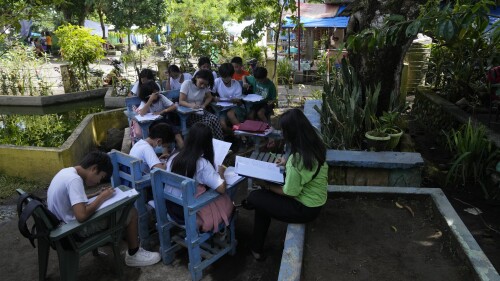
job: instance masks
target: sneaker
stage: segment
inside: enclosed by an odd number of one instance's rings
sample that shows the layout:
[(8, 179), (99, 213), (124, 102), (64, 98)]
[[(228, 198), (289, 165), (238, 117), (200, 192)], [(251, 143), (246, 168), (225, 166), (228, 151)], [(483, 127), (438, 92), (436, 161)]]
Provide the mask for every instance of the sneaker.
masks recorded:
[(161, 257), (159, 253), (155, 252), (150, 252), (145, 250), (141, 247), (133, 256), (129, 255), (128, 251), (126, 251), (125, 262), (127, 266), (135, 267), (139, 267), (152, 265), (155, 264), (161, 260)]

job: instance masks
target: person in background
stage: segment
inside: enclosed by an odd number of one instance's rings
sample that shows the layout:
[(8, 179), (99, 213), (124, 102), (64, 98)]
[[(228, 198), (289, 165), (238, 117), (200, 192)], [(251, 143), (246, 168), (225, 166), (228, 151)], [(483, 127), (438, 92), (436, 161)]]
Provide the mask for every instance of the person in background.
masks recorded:
[(188, 125), (191, 125), (200, 122), (209, 126), (212, 130), (213, 137), (222, 141), (223, 137), (221, 126), (218, 117), (206, 110), (207, 106), (209, 105), (213, 98), (212, 94), (210, 89), (214, 86), (214, 82), (212, 74), (209, 70), (198, 70), (191, 80), (187, 80), (182, 83), (180, 91), (179, 105), (194, 109), (202, 110), (189, 115), (188, 121)]
[[(88, 198), (85, 192), (85, 186), (94, 186), (100, 183), (102, 180), (111, 176), (113, 169), (110, 157), (104, 152), (95, 151), (86, 155), (79, 165), (72, 167), (62, 169), (53, 178), (49, 186), (47, 194), (47, 199), (48, 209), (60, 219), (66, 223), (76, 220), (79, 222), (84, 222), (96, 212), (100, 205), (113, 196), (114, 189), (110, 187), (104, 188), (89, 197), (97, 197), (94, 201), (88, 204)], [(138, 240), (138, 220), (136, 208), (132, 208), (127, 218), (126, 235), (128, 247), (125, 256), (125, 262), (127, 266), (147, 266), (155, 264), (160, 261), (161, 258), (158, 252), (149, 252), (140, 247)], [(104, 231), (109, 228), (108, 222), (100, 220), (76, 233), (83, 238), (86, 238), (97, 232)]]
[(192, 75), (188, 73), (182, 73), (177, 65), (170, 65), (166, 71), (167, 77), (166, 83), (165, 90), (175, 90), (180, 89), (182, 84), (184, 81), (192, 79)]
[(246, 117), (246, 111), (242, 102), (242, 88), (239, 82), (233, 79), (232, 78), (235, 71), (232, 63), (224, 63), (220, 65), (219, 70), (220, 77), (215, 80), (213, 91), (217, 94), (214, 98), (215, 102), (222, 101), (227, 101), (233, 103), (235, 106), (225, 110), (223, 109), (219, 117), (220, 119), (222, 129), (226, 134), (230, 135), (233, 133), (232, 129), (232, 125), (239, 125)]
[[(128, 96), (130, 97), (139, 95), (140, 88), (142, 84), (144, 84), (149, 81), (153, 81), (155, 80), (155, 76), (154, 72), (150, 69), (143, 69), (139, 74), (139, 80), (136, 81), (131, 90)], [(157, 88), (160, 88), (159, 84)]]
[(261, 95), (263, 99), (261, 101), (253, 103), (250, 107), (249, 112), (249, 119), (258, 119), (264, 122), (268, 123), (269, 121), (267, 117), (273, 112), (274, 104), (276, 101), (277, 95), (276, 88), (274, 84), (271, 80), (266, 77), (268, 73), (266, 68), (262, 67), (257, 67), (254, 72), (252, 76), (245, 76), (242, 78), (243, 84), (243, 88), (248, 90), (251, 86), (254, 94)]
[(211, 70), (211, 62), (210, 58), (206, 57), (200, 57), (198, 61), (198, 70), (192, 75), (195, 76), (198, 71), (201, 70), (207, 70), (212, 72), (213, 77), (214, 81), (217, 77), (217, 76), (216, 72)]
[(40, 57), (43, 56), (44, 52), (42, 45), (40, 42), (39, 37), (35, 38), (33, 42), (34, 46), (34, 50), (36, 55)]
[(45, 42), (46, 46), (46, 52), (49, 54), (53, 53), (52, 52), (52, 38), (50, 34), (51, 33), (47, 31), (46, 34)]
[(327, 182), (328, 166), (326, 162), (326, 147), (314, 128), (300, 109), (291, 109), (282, 114), (279, 121), (284, 140), (290, 145), (291, 152), (289, 157), (286, 161), (282, 158), (277, 161), (277, 165), (285, 165), (285, 181), (283, 186), (269, 184), (258, 190), (252, 191), (246, 200), (242, 201), (242, 207), (251, 210), (255, 210), (254, 219), (254, 226), (251, 244), (251, 252), (255, 259), (259, 261), (264, 259), (264, 242), (271, 222), (271, 218), (288, 223), (306, 223), (314, 220), (319, 214), (327, 199)]
[(234, 73), (232, 77), (234, 80), (241, 81), (244, 75), (245, 76), (249, 76), (250, 74), (249, 72), (243, 69), (243, 61), (241, 57), (234, 57), (231, 61), (232, 66), (233, 64), (234, 69)]

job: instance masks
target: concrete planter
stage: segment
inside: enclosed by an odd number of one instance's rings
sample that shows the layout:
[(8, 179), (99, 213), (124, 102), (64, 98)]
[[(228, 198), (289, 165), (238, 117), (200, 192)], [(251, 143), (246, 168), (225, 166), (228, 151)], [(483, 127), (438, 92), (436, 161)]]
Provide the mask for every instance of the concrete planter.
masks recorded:
[(104, 99), (105, 107), (108, 108), (121, 108), (125, 107), (125, 101), (126, 97), (124, 96), (112, 96), (113, 91), (113, 87), (109, 87), (105, 95)]
[(10, 96), (0, 95), (0, 104), (3, 106), (43, 106), (59, 104), (96, 98), (104, 97), (108, 88), (100, 88), (96, 89), (87, 91), (64, 94), (59, 95), (45, 96)]

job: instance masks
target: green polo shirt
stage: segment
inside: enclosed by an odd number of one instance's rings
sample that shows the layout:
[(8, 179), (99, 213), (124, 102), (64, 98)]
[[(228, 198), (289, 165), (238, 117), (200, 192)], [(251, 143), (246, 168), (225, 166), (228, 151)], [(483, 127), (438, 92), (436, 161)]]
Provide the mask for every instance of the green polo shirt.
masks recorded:
[(276, 99), (277, 95), (276, 88), (274, 84), (270, 79), (265, 79), (267, 80), (263, 83), (258, 83), (254, 76), (246, 76), (246, 81), (252, 86), (254, 93), (255, 94), (260, 95), (263, 97), (264, 101), (272, 101)]
[(293, 160), (296, 154), (290, 156), (286, 164), (286, 173), (285, 182), (283, 188), (283, 192), (287, 195), (291, 196), (303, 204), (308, 207), (318, 207), (324, 205), (327, 199), (327, 184), (328, 166), (326, 161), (321, 167), (319, 172), (313, 180), (312, 178), (315, 173), (317, 168), (317, 163), (312, 170), (306, 170), (303, 166), (302, 160), (297, 167), (293, 165)]

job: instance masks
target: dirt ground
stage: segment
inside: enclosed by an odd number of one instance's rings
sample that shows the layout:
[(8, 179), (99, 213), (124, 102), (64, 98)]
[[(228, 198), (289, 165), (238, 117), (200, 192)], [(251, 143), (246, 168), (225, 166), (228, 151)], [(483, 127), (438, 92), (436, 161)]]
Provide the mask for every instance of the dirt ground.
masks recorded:
[[(309, 225), (306, 234), (303, 280), (438, 280), (452, 280), (459, 281), (473, 280), (472, 275), (465, 263), (454, 257), (447, 228), (442, 225), (438, 218), (433, 216), (430, 200), (406, 200), (402, 198), (394, 200), (389, 199), (357, 197), (353, 198), (337, 198), (331, 195), (319, 218)], [(411, 212), (404, 206), (410, 207)], [(402, 207), (397, 207), (396, 202)]]

